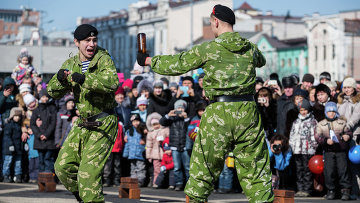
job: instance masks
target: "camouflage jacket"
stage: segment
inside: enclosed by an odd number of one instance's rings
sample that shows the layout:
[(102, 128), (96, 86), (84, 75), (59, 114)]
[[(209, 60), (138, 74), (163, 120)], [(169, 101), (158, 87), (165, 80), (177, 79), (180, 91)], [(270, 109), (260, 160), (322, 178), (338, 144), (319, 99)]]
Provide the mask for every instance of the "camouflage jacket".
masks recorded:
[[(111, 110), (116, 106), (114, 96), (119, 83), (114, 63), (107, 51), (99, 47), (98, 47), (96, 52), (88, 67), (88, 69), (85, 73), (85, 82), (81, 85), (71, 81), (71, 75), (68, 76), (65, 82), (58, 81), (56, 73), (50, 81), (47, 88), (49, 95), (56, 99), (63, 97), (68, 91), (73, 91), (76, 105), (80, 112), (81, 118), (86, 118), (100, 113), (106, 110)], [(82, 65), (78, 54), (70, 58), (63, 63), (61, 69), (68, 69), (72, 73), (76, 72), (81, 73)]]
[(255, 82), (256, 74), (255, 67), (262, 67), (266, 62), (264, 57), (255, 44), (251, 43), (249, 40), (242, 38), (237, 32), (226, 32), (217, 37), (215, 40), (198, 45), (193, 47), (191, 50), (171, 56), (167, 55), (153, 57), (151, 66), (154, 72), (164, 75), (180, 75), (192, 70), (202, 67), (206, 75), (203, 80), (203, 86), (207, 97), (211, 99), (215, 96), (226, 95), (234, 95), (255, 94)]

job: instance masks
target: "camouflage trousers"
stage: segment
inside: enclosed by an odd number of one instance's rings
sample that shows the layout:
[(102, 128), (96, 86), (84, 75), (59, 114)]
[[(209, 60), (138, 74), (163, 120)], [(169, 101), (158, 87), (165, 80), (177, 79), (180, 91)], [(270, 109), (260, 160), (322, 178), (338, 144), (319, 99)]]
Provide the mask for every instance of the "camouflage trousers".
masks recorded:
[(233, 151), (235, 158), (235, 167), (241, 186), (250, 202), (272, 202), (274, 198), (271, 186), (271, 175), (269, 155), (267, 146), (265, 140), (265, 136), (261, 122), (261, 118), (256, 106), (256, 102), (217, 102), (208, 106), (202, 116), (197, 137), (193, 149), (190, 164), (190, 177), (186, 185), (184, 192), (195, 202), (205, 202), (213, 189), (213, 184), (218, 178), (224, 166), (225, 156), (229, 151)]
[(81, 199), (85, 202), (104, 202), (102, 182), (102, 175), (106, 160), (110, 154), (116, 138), (117, 120), (114, 114), (106, 117), (98, 119), (98, 120), (103, 122), (103, 125), (97, 128), (90, 129), (77, 127), (81, 120), (77, 119), (61, 149), (55, 164), (55, 172), (59, 179), (69, 192), (79, 192)]

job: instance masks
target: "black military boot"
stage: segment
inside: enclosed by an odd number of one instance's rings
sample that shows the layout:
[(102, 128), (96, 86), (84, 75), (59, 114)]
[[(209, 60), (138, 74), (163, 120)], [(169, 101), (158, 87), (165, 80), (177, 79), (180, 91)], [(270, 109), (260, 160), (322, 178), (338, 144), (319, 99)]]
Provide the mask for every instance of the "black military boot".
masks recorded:
[(341, 192), (342, 193), (341, 200), (346, 201), (350, 200), (350, 189), (342, 189)]
[(80, 192), (73, 192), (72, 194), (75, 196), (76, 200), (80, 203), (84, 203), (84, 201), (80, 198), (79, 193)]

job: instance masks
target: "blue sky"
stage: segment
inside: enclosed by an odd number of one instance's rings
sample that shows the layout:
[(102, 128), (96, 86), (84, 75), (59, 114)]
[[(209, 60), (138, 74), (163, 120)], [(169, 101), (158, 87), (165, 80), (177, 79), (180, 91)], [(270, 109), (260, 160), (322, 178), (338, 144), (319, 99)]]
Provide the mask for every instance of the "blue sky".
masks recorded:
[[(116, 11), (122, 9), (127, 9), (129, 4), (133, 3), (138, 1), (136, 0), (60, 0), (54, 1), (50, 0), (0, 0), (0, 9), (20, 9), (21, 5), (38, 10), (42, 10), (47, 12), (44, 22), (53, 21), (52, 23), (46, 24), (43, 27), (48, 31), (52, 29), (72, 31), (76, 28), (76, 18), (79, 16), (88, 17), (103, 16), (109, 14), (110, 11)], [(321, 15), (334, 14), (344, 10), (360, 10), (360, 0), (296, 0), (248, 0), (247, 2), (254, 8), (264, 11), (272, 10), (274, 15), (286, 15), (287, 11), (290, 11), (290, 14), (294, 16), (303, 16), (306, 14), (310, 15), (315, 12), (319, 12)], [(238, 8), (245, 0), (234, 0), (234, 8)], [(158, 2), (155, 0), (149, 0), (153, 3)]]

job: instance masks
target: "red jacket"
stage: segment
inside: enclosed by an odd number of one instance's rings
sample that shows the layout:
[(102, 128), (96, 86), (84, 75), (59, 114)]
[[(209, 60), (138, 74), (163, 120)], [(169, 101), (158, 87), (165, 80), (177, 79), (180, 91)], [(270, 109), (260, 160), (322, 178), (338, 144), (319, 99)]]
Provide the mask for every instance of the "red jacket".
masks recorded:
[(167, 155), (169, 154), (164, 153), (162, 158), (161, 165), (161, 166), (165, 166), (166, 168), (166, 170), (172, 170), (174, 168), (174, 164), (173, 160), (172, 155)]
[(117, 136), (113, 147), (112, 152), (122, 152), (124, 145), (123, 127), (123, 126), (119, 121), (118, 123), (118, 127)]

